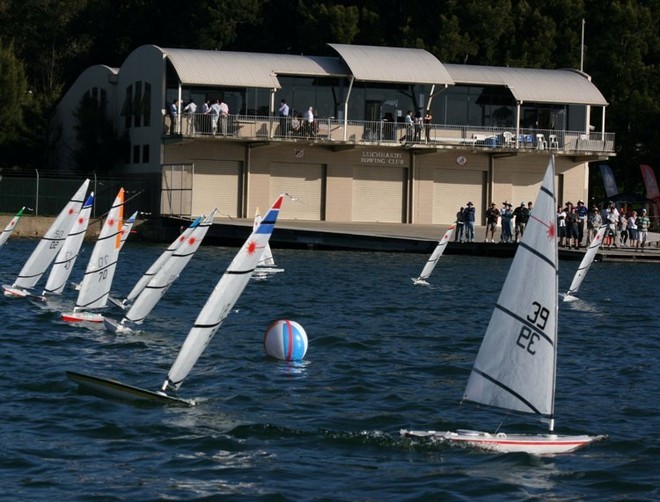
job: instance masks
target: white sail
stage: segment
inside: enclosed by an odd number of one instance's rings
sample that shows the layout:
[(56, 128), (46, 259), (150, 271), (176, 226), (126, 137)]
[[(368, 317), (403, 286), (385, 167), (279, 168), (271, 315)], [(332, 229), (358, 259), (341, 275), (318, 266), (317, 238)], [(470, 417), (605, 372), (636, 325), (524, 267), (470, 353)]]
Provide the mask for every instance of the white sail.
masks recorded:
[(551, 158), (525, 232), (517, 250), (490, 321), (465, 390), (464, 399), (486, 405), (524, 413), (535, 414), (545, 418), (553, 416), (555, 385), (558, 300), (557, 281), (557, 246), (554, 180), (554, 158)]
[(128, 321), (137, 324), (142, 323), (178, 277), (198, 249), (213, 221), (217, 210), (215, 208), (203, 222), (195, 227), (190, 235), (175, 251), (155, 275), (154, 275), (130, 308), (122, 322)]
[(123, 219), (124, 189), (121, 188), (114, 201), (105, 221), (93, 250), (82, 281), (75, 309), (75, 311), (99, 308), (106, 306), (117, 263), (119, 251), (121, 244), (121, 232)]
[(154, 262), (133, 287), (124, 301), (124, 304), (134, 301), (140, 294), (153, 277), (169, 259), (179, 246), (188, 239), (193, 230), (199, 225), (202, 220), (202, 217), (197, 217), (190, 225), (187, 229), (183, 231)]
[(73, 225), (84, 202), (86, 193), (90, 180), (86, 179), (57, 217), (43, 237), (23, 267), (13, 285), (14, 288), (30, 289), (34, 287), (53, 261)]
[(427, 284), (426, 281), (430, 276), (439, 260), (444, 252), (455, 228), (455, 225), (451, 225), (438, 243), (436, 247), (427, 261), (419, 277), (412, 280), (417, 284)]
[(81, 248), (88, 226), (93, 204), (94, 197), (94, 193), (92, 192), (80, 211), (76, 220), (64, 243), (56, 257), (44, 289), (43, 295), (50, 294), (61, 294), (69, 278)]
[(261, 257), (263, 250), (271, 235), (278, 216), (284, 195), (280, 195), (258, 227), (251, 234), (236, 255), (214, 289), (198, 316), (185, 341), (162, 386), (162, 390), (173, 389), (178, 389), (191, 370), (221, 324), (227, 316), (249, 281), (251, 276)]
[(135, 222), (138, 213), (136, 210), (128, 219), (124, 221), (122, 227), (121, 232), (120, 247), (120, 251), (123, 246), (130, 235), (131, 230)]
[(26, 207), (22, 207), (19, 211), (10, 221), (5, 228), (0, 234), (0, 248), (4, 245), (14, 230)]
[(600, 227), (593, 240), (588, 247), (568, 290), (565, 299), (571, 296), (577, 292), (585, 277), (602, 243), (604, 235), (609, 225), (605, 224)]

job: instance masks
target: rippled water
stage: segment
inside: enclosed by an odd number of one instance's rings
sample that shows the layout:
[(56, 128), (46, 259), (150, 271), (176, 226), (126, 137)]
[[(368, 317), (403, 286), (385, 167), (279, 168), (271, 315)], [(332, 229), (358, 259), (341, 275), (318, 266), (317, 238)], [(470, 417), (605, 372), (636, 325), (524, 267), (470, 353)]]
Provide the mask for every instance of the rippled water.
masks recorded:
[[(657, 286), (660, 280), (659, 265), (600, 263), (593, 266), (579, 293), (584, 301), (561, 305), (556, 415), (558, 433), (607, 434), (611, 438), (574, 454), (546, 458), (479, 453), (399, 437), (399, 428), (447, 429), (464, 428), (495, 429), (501, 417), (458, 404), (490, 314), (511, 260), (445, 255), (431, 278), (432, 287), (414, 287), (409, 279), (420, 272), (425, 255), (275, 250), (277, 261), (287, 271), (265, 281), (252, 281), (179, 392), (181, 397), (198, 399), (199, 405), (191, 409), (131, 404), (84, 393), (64, 376), (68, 368), (152, 389), (159, 387), (194, 319), (236, 250), (204, 247), (147, 320), (143, 335), (112, 335), (96, 327), (64, 324), (57, 311), (73, 304), (76, 292), (68, 290), (59, 307), (41, 308), (29, 302), (2, 297), (1, 379), (0, 485), (5, 499), (30, 500), (112, 499), (127, 500), (170, 499), (362, 500), (529, 499), (655, 500), (660, 499), (659, 380), (656, 367), (660, 352)], [(309, 349), (303, 363), (290, 364), (265, 357), (262, 345), (264, 328), (276, 317), (300, 321), (309, 335)], [(123, 252), (114, 287), (119, 296), (124, 295), (163, 248), (128, 242)], [(12, 239), (0, 253), (0, 279), (11, 282), (36, 243)], [(561, 261), (560, 288), (567, 288), (578, 263)], [(544, 431), (517, 419), (506, 419), (503, 430)], [(85, 264), (79, 263), (73, 279), (79, 279)]]

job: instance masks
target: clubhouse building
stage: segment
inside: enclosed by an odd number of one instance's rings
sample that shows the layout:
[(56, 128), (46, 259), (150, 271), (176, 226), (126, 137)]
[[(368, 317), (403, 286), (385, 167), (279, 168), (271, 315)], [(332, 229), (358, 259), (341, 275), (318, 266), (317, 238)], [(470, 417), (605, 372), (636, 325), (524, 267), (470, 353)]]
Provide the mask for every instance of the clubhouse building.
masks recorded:
[[(91, 98), (103, 106), (118, 135), (128, 139), (121, 172), (150, 175), (161, 194), (158, 207), (148, 208), (161, 214), (196, 217), (217, 207), (221, 215), (233, 218), (251, 218), (257, 206), (267, 208), (281, 191), (294, 198), (283, 206), (280, 219), (317, 221), (446, 224), (454, 221), (457, 210), (471, 200), (482, 223), (487, 205), (534, 200), (550, 155), (555, 155), (559, 202), (587, 200), (589, 163), (614, 155), (614, 134), (606, 132), (606, 100), (587, 75), (572, 69), (553, 70), (444, 64), (426, 50), (332, 44), (333, 57), (161, 48), (150, 44), (135, 49), (118, 69), (97, 64), (83, 72), (59, 103), (56, 120), (60, 133), (58, 160), (63, 171), (73, 164), (80, 107)], [(216, 113), (218, 104), (228, 107), (228, 114)], [(216, 105), (204, 114), (205, 105)]]

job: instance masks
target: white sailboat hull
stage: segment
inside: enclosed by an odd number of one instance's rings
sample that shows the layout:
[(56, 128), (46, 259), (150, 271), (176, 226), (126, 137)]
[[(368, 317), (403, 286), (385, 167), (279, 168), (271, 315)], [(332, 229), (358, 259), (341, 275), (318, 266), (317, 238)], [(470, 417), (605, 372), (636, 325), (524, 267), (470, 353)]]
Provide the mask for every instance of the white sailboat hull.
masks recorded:
[(90, 322), (99, 323), (103, 322), (104, 318), (102, 314), (94, 312), (86, 311), (73, 311), (69, 312), (65, 312), (61, 314), (62, 320), (69, 322)]
[(604, 435), (594, 436), (581, 435), (577, 436), (566, 436), (551, 434), (532, 435), (499, 433), (493, 434), (485, 432), (475, 431), (440, 432), (436, 431), (411, 431), (403, 429), (399, 432), (406, 437), (424, 438), (446, 443), (450, 445), (501, 453), (525, 453), (533, 455), (548, 455), (569, 453), (586, 446), (594, 442), (606, 439)]

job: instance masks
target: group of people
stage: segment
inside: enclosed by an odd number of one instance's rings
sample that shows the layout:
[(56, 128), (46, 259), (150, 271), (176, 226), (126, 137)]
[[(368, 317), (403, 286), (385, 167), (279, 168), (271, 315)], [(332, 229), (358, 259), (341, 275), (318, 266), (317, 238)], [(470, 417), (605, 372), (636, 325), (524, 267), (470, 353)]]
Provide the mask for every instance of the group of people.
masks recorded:
[(597, 207), (592, 207), (588, 219), (588, 235), (587, 246), (599, 227), (605, 224), (609, 225), (602, 245), (607, 245), (608, 249), (621, 246), (643, 251), (648, 239), (648, 232), (650, 225), (650, 219), (645, 208), (640, 209), (640, 214), (636, 211), (631, 209), (626, 212), (620, 212), (616, 207), (615, 203), (610, 201), (602, 217)]
[(582, 200), (578, 201), (576, 207), (570, 202), (566, 203), (564, 207), (558, 205), (557, 214), (559, 245), (564, 247), (581, 248), (586, 221), (586, 247), (590, 245), (599, 229), (604, 223), (608, 226), (602, 244), (609, 248), (626, 247), (644, 250), (644, 246), (647, 242), (650, 219), (645, 208), (641, 209), (641, 214), (638, 215), (637, 211), (620, 212), (612, 200), (608, 204), (602, 216), (599, 209), (594, 206), (588, 211)]
[(214, 135), (219, 134), (227, 136), (229, 129), (229, 123), (230, 117), (228, 105), (222, 99), (217, 99), (212, 102), (208, 99), (202, 104), (201, 113), (197, 113), (198, 108), (192, 97), (181, 110), (181, 101), (178, 99), (174, 99), (168, 108), (167, 115), (169, 122), (168, 128), (170, 134), (184, 134), (193, 135), (199, 132), (207, 134), (210, 133)]
[[(485, 242), (495, 243), (495, 232), (501, 219), (501, 231), (499, 242), (506, 243), (519, 242), (523, 235), (533, 206), (532, 202), (523, 202), (514, 209), (511, 203), (505, 201), (499, 209), (494, 201), (485, 212), (486, 224)], [(475, 212), (473, 203), (469, 201), (465, 207), (461, 207), (456, 215), (456, 223), (457, 227), (454, 242), (474, 242)]]
[(311, 105), (303, 115), (290, 113), (290, 108), (285, 99), (282, 99), (278, 111), (280, 131), (279, 135), (284, 137), (293, 136), (298, 136), (315, 137), (318, 131), (318, 120), (315, 120), (313, 107)]
[(400, 138), (400, 142), (404, 143), (409, 141), (416, 142), (421, 142), (421, 136), (422, 130), (424, 127), (424, 138), (427, 143), (431, 140), (431, 133), (432, 115), (430, 110), (427, 110), (423, 118), (419, 110), (413, 117), (413, 113), (410, 109), (404, 118), (405, 134)]

